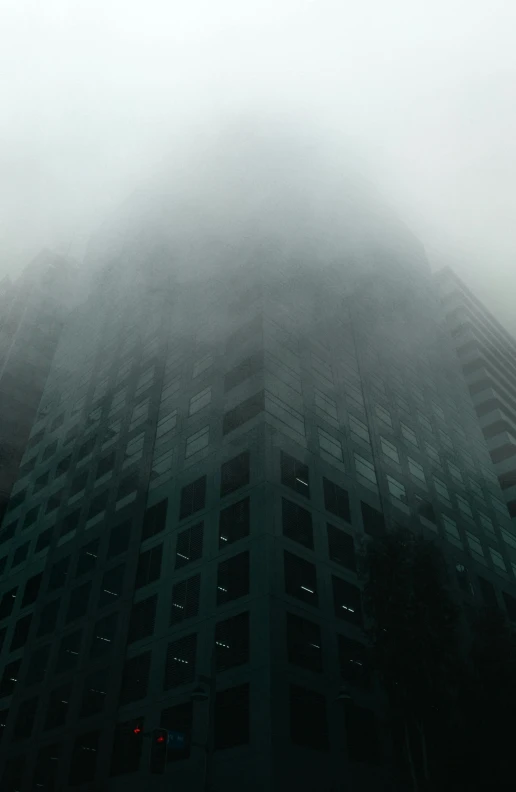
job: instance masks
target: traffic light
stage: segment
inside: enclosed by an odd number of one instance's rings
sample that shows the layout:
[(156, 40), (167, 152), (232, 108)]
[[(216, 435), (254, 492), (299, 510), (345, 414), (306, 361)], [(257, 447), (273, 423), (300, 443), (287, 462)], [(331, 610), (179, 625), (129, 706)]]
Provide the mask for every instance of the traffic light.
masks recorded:
[(152, 731), (152, 738), (150, 758), (150, 772), (153, 774), (163, 774), (165, 771), (167, 759), (168, 731), (165, 729), (157, 728)]

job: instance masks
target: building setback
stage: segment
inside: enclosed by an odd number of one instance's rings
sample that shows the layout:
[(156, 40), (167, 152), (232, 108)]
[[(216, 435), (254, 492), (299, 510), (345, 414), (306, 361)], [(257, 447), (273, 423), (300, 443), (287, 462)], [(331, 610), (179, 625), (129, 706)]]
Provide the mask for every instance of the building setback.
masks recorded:
[[(438, 540), (458, 581), (457, 596), (514, 607), (516, 539), (491, 460), (445, 326), (433, 280), (421, 250), (406, 232), (398, 231), (388, 243), (314, 267), (306, 250), (225, 248), (223, 264), (211, 270), (180, 269), (173, 256), (133, 253), (105, 264), (85, 303), (67, 319), (0, 535), (0, 629), (1, 788), (7, 792), (39, 788), (58, 790), (187, 790), (336, 792), (352, 772), (355, 790), (383, 790), (382, 741), (376, 721), (378, 698), (366, 679), (367, 654), (355, 554), (358, 542), (399, 523)], [(165, 779), (149, 775), (149, 740), (131, 746), (130, 730), (136, 724), (144, 733), (160, 726), (186, 735), (186, 748), (169, 754)], [(335, 700), (343, 681), (351, 685), (355, 706), (347, 724), (349, 763), (345, 760), (342, 714)], [(199, 683), (211, 696), (191, 697)]]
[(516, 526), (516, 341), (450, 268), (446, 268), (436, 274), (436, 279), (440, 292), (447, 320), (470, 393), (511, 517)]

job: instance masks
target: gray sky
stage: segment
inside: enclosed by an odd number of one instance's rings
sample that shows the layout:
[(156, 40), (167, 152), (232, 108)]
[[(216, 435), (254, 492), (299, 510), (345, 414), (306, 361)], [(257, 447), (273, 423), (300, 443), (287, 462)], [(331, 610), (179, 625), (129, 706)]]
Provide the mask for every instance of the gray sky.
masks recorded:
[(2, 0), (0, 14), (0, 275), (17, 272), (44, 246), (80, 255), (88, 236), (164, 161), (181, 150), (181, 143), (199, 130), (218, 129), (227, 114), (263, 108), (270, 114), (306, 116), (332, 135), (343, 139), (366, 171), (422, 240), (434, 265), (450, 263), (508, 327), (516, 333), (513, 297), (516, 291), (516, 60), (516, 2), (489, 0), (238, 0)]

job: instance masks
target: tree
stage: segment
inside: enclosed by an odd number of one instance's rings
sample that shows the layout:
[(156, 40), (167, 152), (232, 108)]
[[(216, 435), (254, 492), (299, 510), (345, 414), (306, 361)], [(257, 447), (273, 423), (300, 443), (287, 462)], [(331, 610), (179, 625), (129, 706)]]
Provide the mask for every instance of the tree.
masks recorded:
[(441, 788), (440, 735), (447, 733), (452, 719), (460, 674), (459, 620), (443, 556), (435, 544), (405, 529), (398, 529), (368, 543), (364, 557), (367, 580), (364, 593), (364, 604), (371, 623), (372, 661), (387, 697), (394, 744), (400, 747), (415, 792)]

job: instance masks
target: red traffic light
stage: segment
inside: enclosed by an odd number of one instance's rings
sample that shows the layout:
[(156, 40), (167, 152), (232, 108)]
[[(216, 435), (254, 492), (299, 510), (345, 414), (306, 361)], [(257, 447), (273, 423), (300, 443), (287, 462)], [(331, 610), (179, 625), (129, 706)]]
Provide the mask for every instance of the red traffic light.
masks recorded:
[(142, 731), (142, 729), (138, 726), (137, 726), (133, 729), (133, 733), (136, 735), (140, 734)]
[(158, 743), (162, 743), (165, 742), (166, 737), (162, 734), (159, 734), (156, 739), (157, 744)]

